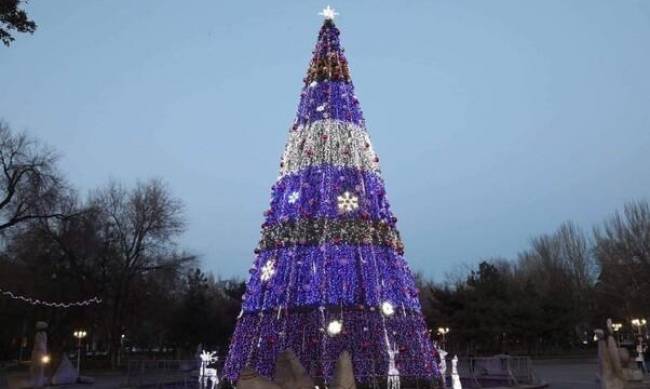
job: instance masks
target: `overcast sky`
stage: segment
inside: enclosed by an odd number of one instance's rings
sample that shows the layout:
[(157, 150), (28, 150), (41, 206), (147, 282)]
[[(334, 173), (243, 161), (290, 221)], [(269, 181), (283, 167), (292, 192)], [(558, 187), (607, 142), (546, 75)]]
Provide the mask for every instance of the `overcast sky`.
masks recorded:
[[(336, 19), (374, 146), (380, 156), (389, 199), (397, 216), (411, 267), (439, 279), (462, 264), (493, 256), (514, 257), (534, 235), (554, 230), (563, 221), (571, 219), (588, 230), (629, 200), (650, 198), (650, 0), (354, 1), (331, 2), (342, 15)], [(0, 117), (16, 129), (28, 131), (62, 153), (61, 167), (82, 194), (112, 178), (129, 184), (150, 177), (162, 177), (185, 204), (189, 227), (181, 243), (201, 256), (205, 268), (223, 276), (243, 276), (250, 264), (290, 123), (295, 113), (299, 91), (322, 18), (316, 14), (327, 4), (319, 1), (200, 1), (32, 0), (26, 9), (39, 26), (34, 36), (19, 36), (11, 48), (0, 48)]]

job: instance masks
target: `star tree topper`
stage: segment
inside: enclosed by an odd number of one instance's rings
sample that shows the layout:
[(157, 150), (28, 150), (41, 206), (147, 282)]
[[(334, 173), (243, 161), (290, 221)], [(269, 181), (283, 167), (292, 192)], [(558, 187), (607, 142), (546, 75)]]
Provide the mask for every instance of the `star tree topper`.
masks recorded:
[(327, 7), (322, 10), (322, 11), (318, 14), (322, 16), (327, 20), (333, 20), (339, 13), (334, 10), (336, 9), (331, 8), (328, 4)]

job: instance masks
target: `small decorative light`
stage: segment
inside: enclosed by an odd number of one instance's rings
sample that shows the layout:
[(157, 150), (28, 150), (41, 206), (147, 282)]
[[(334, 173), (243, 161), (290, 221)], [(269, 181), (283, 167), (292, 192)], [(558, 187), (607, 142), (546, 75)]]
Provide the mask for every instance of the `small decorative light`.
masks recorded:
[(320, 12), (319, 15), (323, 16), (325, 20), (333, 20), (339, 13), (334, 10), (336, 9), (331, 8), (328, 4), (327, 7)]
[(41, 363), (44, 365), (49, 364), (51, 359), (49, 355), (43, 355), (41, 358)]
[(275, 263), (273, 259), (269, 259), (261, 269), (262, 273), (260, 279), (264, 282), (268, 281), (272, 278), (276, 271), (274, 267)]
[(382, 303), (381, 308), (383, 314), (387, 316), (392, 316), (394, 313), (394, 308), (392, 304), (388, 301), (386, 301)]
[(317, 112), (321, 112), (325, 110), (325, 106), (324, 104), (319, 106), (316, 109)]
[(327, 330), (328, 335), (332, 336), (336, 336), (337, 335), (341, 332), (343, 324), (342, 321), (338, 320), (334, 320), (328, 323)]
[(358, 197), (352, 194), (348, 191), (346, 191), (342, 195), (337, 196), (338, 206), (339, 210), (343, 212), (350, 212), (356, 210), (359, 206)]
[(288, 198), (288, 203), (293, 204), (297, 202), (300, 196), (300, 193), (297, 191), (295, 191), (291, 193)]

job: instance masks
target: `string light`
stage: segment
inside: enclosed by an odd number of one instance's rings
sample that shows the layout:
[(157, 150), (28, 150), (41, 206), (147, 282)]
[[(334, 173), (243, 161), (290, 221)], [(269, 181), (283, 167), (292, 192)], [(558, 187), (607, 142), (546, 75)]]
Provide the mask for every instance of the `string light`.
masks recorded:
[(392, 316), (394, 313), (394, 308), (392, 304), (388, 301), (386, 301), (382, 303), (381, 308), (383, 314), (387, 316)]
[(332, 336), (336, 336), (337, 335), (341, 332), (343, 324), (342, 321), (338, 320), (334, 320), (329, 323), (327, 327), (327, 331), (328, 335)]
[(11, 299), (19, 301), (32, 305), (39, 305), (48, 307), (53, 308), (61, 308), (65, 309), (69, 308), (76, 307), (88, 306), (94, 304), (102, 304), (102, 299), (95, 297), (86, 300), (67, 303), (59, 302), (52, 302), (36, 299), (13, 293), (13, 292), (1, 289), (0, 290), (0, 294), (8, 297)]

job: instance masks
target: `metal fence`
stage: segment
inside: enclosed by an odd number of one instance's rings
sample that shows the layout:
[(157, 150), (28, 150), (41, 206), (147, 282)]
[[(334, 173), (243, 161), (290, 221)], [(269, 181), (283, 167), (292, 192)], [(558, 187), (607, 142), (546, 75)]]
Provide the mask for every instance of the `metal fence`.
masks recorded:
[(541, 383), (534, 371), (530, 357), (522, 356), (516, 356), (499, 355), (491, 357), (460, 358), (458, 364), (459, 375), (466, 386), (472, 388), (481, 388), (498, 386), (515, 387), (521, 385), (535, 385)]
[[(200, 363), (196, 360), (129, 360), (128, 365), (126, 386), (132, 388), (199, 389), (199, 369)], [(437, 389), (442, 388), (441, 384), (430, 380), (425, 380), (419, 377), (404, 375), (399, 375), (401, 389)], [(387, 389), (388, 376), (371, 376), (355, 377), (361, 382), (357, 384), (357, 389)], [(326, 388), (325, 377), (316, 375), (312, 377), (316, 386)], [(221, 375), (223, 371), (223, 357), (211, 367), (216, 367)], [(222, 378), (218, 389), (230, 388), (229, 383)], [(384, 363), (379, 361), (370, 360), (364, 362), (375, 363)], [(334, 365), (336, 360), (324, 362)], [(407, 363), (409, 361), (401, 361)]]
[(195, 360), (129, 360), (127, 367), (127, 379), (126, 386), (131, 387), (144, 388), (148, 387), (157, 388), (178, 388), (189, 389), (198, 387), (198, 362)]
[[(536, 384), (540, 383), (534, 372), (531, 359), (527, 357), (511, 356), (496, 356), (476, 358), (460, 358), (458, 364), (458, 371), (465, 388), (486, 388), (498, 386), (514, 386)], [(126, 386), (136, 388), (196, 389), (200, 387), (199, 382), (199, 369), (200, 363), (196, 360), (129, 360)], [(405, 375), (399, 376), (402, 389), (437, 389), (443, 387), (441, 383)], [(388, 376), (371, 376), (355, 377), (361, 382), (357, 384), (357, 389), (387, 389)], [(314, 383), (321, 388), (327, 387), (323, 376), (313, 376)], [(219, 373), (223, 373), (223, 357), (212, 366), (218, 369)], [(451, 361), (447, 360), (447, 383), (451, 372)], [(230, 387), (226, 381), (222, 379), (219, 388), (224, 389)], [(368, 363), (384, 363), (384, 361), (369, 360)], [(337, 361), (325, 361), (334, 365)]]

